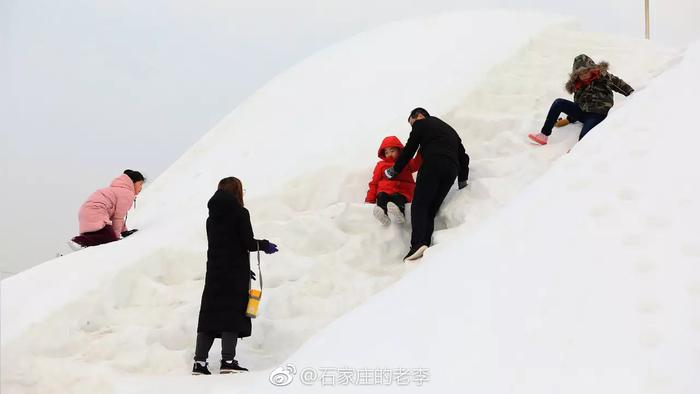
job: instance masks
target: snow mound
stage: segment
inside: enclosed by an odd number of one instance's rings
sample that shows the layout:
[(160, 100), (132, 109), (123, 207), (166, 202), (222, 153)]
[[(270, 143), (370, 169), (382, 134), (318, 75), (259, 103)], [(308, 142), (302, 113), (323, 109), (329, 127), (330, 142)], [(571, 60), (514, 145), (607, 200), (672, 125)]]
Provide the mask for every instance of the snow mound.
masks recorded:
[[(2, 281), (2, 392), (55, 392), (70, 386), (73, 392), (92, 392), (123, 388), (124, 392), (154, 392), (155, 385), (174, 384), (171, 391), (195, 389), (202, 381), (175, 378), (189, 368), (204, 271), (206, 202), (220, 178), (234, 174), (243, 180), (257, 236), (277, 241), (282, 252), (264, 259), (265, 295), (252, 337), (239, 344), (240, 362), (258, 371), (240, 380), (241, 385), (267, 380), (267, 372), (284, 361), (323, 327), (372, 298), (383, 300), (398, 291), (412, 299), (426, 294), (436, 279), (417, 285), (420, 275), (451, 272), (431, 268), (447, 257), (461, 267), (478, 267), (463, 260), (472, 251), (438, 257), (449, 245), (472, 244), (483, 224), (538, 177), (576, 141), (576, 125), (560, 131), (545, 150), (527, 144), (523, 135), (539, 127), (548, 104), (563, 93), (561, 86), (574, 56), (581, 52), (611, 61), (613, 71), (638, 88), (668, 67), (675, 54), (639, 41), (563, 30), (561, 18), (503, 12), (475, 12), (391, 24), (342, 42), (312, 57), (274, 79), (221, 122), (147, 189), (130, 219), (142, 231), (122, 242), (89, 249), (52, 261)], [(361, 203), (382, 136), (395, 134), (404, 140), (408, 135), (407, 111), (419, 104), (456, 126), (473, 160), (471, 185), (464, 191), (450, 193), (438, 220), (436, 244), (422, 264), (406, 266), (399, 262), (408, 245), (408, 227), (382, 228), (373, 219), (370, 206)], [(394, 312), (398, 318), (415, 319), (406, 331), (433, 328), (433, 321), (415, 313), (414, 305), (404, 303)], [(320, 340), (312, 340), (296, 359), (310, 361), (337, 353), (317, 351)], [(396, 356), (425, 348), (418, 334)], [(468, 297), (474, 290), (469, 283), (456, 285), (454, 300)], [(358, 338), (345, 332), (343, 340), (359, 349)], [(636, 98), (618, 100), (621, 114)], [(474, 299), (463, 308), (485, 308)], [(349, 327), (339, 323), (326, 336)], [(213, 378), (212, 387), (231, 383)], [(375, 317), (364, 324), (376, 328)], [(451, 282), (465, 278), (449, 274)], [(499, 249), (510, 249), (512, 245), (503, 242)], [(153, 377), (167, 375), (168, 383)]]
[[(295, 355), (285, 362), (298, 368), (347, 367), (422, 367), (430, 370), (430, 381), (424, 388), (431, 392), (522, 393), (697, 393), (700, 389), (700, 323), (700, 242), (695, 232), (700, 205), (695, 197), (700, 191), (696, 151), (700, 137), (679, 113), (692, 112), (700, 81), (700, 43), (688, 50), (683, 61), (611, 112), (609, 119), (476, 231), (460, 226), (452, 237), (463, 242), (442, 243), (430, 249), (422, 264), (385, 292), (338, 320), (307, 342)], [(259, 391), (278, 389), (262, 382), (262, 376), (251, 389)], [(578, 132), (568, 127), (555, 133), (560, 138)], [(312, 391), (322, 385), (304, 386), (297, 380), (291, 384)], [(406, 388), (393, 386), (397, 392)]]

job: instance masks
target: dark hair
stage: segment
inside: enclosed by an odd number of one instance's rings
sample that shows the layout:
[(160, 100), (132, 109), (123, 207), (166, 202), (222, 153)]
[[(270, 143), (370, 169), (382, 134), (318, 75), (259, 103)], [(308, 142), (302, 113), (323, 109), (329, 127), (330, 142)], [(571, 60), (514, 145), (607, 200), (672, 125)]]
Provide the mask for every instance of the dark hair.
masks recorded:
[(421, 114), (426, 118), (430, 116), (428, 112), (423, 108), (419, 107), (412, 110), (409, 116), (409, 119), (413, 119), (417, 118), (418, 115)]
[(218, 186), (218, 190), (225, 191), (233, 195), (235, 199), (239, 202), (241, 206), (244, 206), (243, 197), (243, 189), (241, 181), (235, 177), (228, 177), (220, 180)]
[(126, 169), (123, 173), (129, 177), (134, 183), (141, 181), (145, 182), (145, 178), (144, 177), (139, 171), (135, 171), (128, 169)]

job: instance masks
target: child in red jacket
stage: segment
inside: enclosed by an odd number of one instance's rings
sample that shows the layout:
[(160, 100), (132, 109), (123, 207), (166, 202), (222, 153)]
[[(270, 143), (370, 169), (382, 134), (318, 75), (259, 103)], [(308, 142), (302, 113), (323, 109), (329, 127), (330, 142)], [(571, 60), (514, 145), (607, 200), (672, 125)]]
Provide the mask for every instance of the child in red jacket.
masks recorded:
[(376, 164), (366, 197), (365, 202), (370, 203), (376, 203), (373, 213), (377, 220), (385, 226), (392, 222), (401, 224), (405, 222), (405, 204), (412, 201), (415, 185), (412, 173), (418, 171), (422, 161), (420, 154), (410, 161), (403, 171), (392, 179), (388, 179), (384, 174), (384, 170), (392, 166), (404, 147), (400, 140), (394, 136), (384, 137), (378, 152), (378, 156), (381, 160)]

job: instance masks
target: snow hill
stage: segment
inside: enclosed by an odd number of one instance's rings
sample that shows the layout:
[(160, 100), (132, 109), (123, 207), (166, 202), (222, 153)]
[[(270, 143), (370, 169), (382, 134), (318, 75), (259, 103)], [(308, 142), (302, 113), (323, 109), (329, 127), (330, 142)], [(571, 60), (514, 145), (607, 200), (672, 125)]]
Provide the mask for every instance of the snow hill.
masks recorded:
[[(700, 61), (700, 47), (683, 56), (643, 41), (578, 32), (567, 18), (502, 12), (472, 12), (389, 24), (326, 49), (278, 76), (236, 109), (146, 189), (129, 221), (142, 231), (123, 241), (70, 254), (2, 281), (2, 388), (3, 392), (157, 392), (230, 392), (233, 386), (257, 391), (280, 390), (267, 382), (270, 371), (279, 366), (429, 367), (431, 378), (423, 389), (498, 393), (625, 392), (697, 392), (700, 385), (696, 376), (700, 289), (700, 246), (689, 225), (700, 209), (691, 197), (700, 187), (692, 166), (695, 135), (682, 117), (700, 83), (695, 73)], [(247, 375), (204, 378), (188, 377), (204, 273), (206, 203), (220, 178), (231, 175), (242, 178), (256, 235), (278, 242), (282, 252), (262, 258), (266, 288), (253, 336), (239, 344), (239, 360), (254, 371)], [(399, 260), (408, 248), (408, 227), (381, 228), (373, 219), (370, 206), (362, 203), (379, 142), (386, 135), (408, 136), (407, 111), (420, 104), (458, 129), (473, 160), (470, 187), (450, 194), (438, 219), (435, 245), (420, 263), (406, 266)], [(552, 99), (565, 95), (562, 88), (574, 57), (581, 52), (611, 62), (611, 70), (639, 90), (629, 98), (619, 97), (610, 118), (566, 155), (577, 139), (578, 125), (558, 130), (546, 148), (528, 145), (525, 134), (539, 128)], [(296, 390), (322, 386), (294, 383)]]

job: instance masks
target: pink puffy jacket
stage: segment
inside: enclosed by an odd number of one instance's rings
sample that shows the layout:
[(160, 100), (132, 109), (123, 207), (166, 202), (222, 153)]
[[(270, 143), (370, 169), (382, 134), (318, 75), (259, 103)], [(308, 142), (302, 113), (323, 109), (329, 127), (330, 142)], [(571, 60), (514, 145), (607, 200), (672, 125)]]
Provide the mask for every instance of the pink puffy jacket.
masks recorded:
[(107, 225), (112, 225), (115, 233), (119, 237), (122, 232), (127, 230), (125, 221), (127, 212), (132, 206), (135, 196), (135, 189), (134, 184), (128, 176), (123, 174), (113, 180), (110, 187), (96, 190), (81, 207), (79, 211), (79, 230), (81, 234), (100, 230)]

